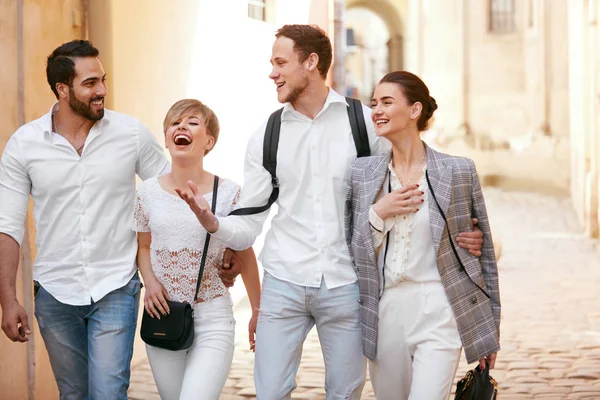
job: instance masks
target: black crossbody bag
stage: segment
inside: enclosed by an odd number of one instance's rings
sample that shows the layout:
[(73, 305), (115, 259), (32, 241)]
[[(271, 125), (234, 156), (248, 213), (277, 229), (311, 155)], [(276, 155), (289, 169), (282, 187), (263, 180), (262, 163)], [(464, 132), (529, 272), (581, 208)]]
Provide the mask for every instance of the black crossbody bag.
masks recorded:
[[(170, 313), (162, 316), (158, 319), (151, 316), (144, 310), (140, 331), (141, 339), (147, 344), (152, 346), (174, 351), (188, 349), (192, 344), (194, 340), (194, 325), (192, 305), (186, 302), (167, 301)], [(201, 261), (194, 299), (194, 304), (198, 296), (209, 246), (210, 234), (207, 233), (203, 251)], [(218, 185), (219, 178), (215, 176), (214, 182), (212, 204), (212, 211), (214, 215), (216, 211)]]

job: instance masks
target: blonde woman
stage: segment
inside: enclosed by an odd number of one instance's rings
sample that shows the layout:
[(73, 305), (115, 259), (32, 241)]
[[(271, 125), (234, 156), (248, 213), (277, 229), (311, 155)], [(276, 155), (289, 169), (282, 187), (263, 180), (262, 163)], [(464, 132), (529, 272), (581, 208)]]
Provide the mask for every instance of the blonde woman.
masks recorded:
[[(165, 142), (172, 158), (172, 171), (168, 174), (145, 181), (139, 185), (135, 207), (134, 228), (138, 233), (138, 264), (145, 286), (144, 307), (151, 316), (158, 318), (169, 313), (166, 300), (193, 302), (195, 336), (193, 345), (187, 350), (172, 351), (145, 345), (153, 374), (162, 399), (218, 399), (223, 388), (231, 365), (234, 348), (234, 321), (230, 294), (218, 275), (217, 264), (222, 262), (225, 244), (211, 237), (197, 300), (194, 304), (194, 298), (206, 233), (186, 203), (178, 197), (177, 188), (187, 188), (190, 181), (196, 182), (193, 188), (211, 202), (215, 176), (203, 168), (204, 156), (214, 148), (219, 135), (219, 123), (213, 111), (198, 100), (188, 99), (176, 102), (168, 112), (164, 121)], [(260, 296), (260, 284), (254, 251), (250, 248), (237, 254), (243, 263), (242, 277), (254, 312), (249, 323), (249, 342), (253, 350)], [(239, 186), (231, 181), (219, 178), (216, 215), (224, 216), (234, 209), (239, 196)]]
[[(469, 363), (478, 362), (481, 368), (494, 366), (499, 344), (500, 304), (497, 267), (486, 209), (475, 166), (472, 160), (440, 153), (430, 148), (421, 141), (420, 132), (425, 130), (437, 105), (422, 80), (405, 70), (385, 75), (375, 90), (372, 102), (372, 118), (378, 136), (388, 139), (392, 145), (392, 151), (382, 155), (357, 159), (352, 165), (350, 188), (348, 195), (349, 237), (355, 264), (358, 270), (361, 299), (361, 322), (363, 334), (363, 349), (370, 361), (370, 374), (376, 397), (381, 400), (393, 399), (434, 400), (448, 399), (462, 349)], [(480, 259), (459, 247), (457, 241), (460, 232), (470, 231), (473, 225), (472, 218), (476, 218), (484, 239)]]

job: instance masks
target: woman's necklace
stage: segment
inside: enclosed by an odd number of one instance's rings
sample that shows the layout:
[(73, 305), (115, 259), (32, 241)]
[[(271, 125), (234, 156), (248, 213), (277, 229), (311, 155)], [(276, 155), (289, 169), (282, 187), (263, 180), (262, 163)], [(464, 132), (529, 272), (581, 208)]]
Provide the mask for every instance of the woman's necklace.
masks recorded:
[[(420, 163), (411, 175), (407, 182), (405, 183), (399, 182), (403, 185), (401, 186), (406, 186), (410, 184), (410, 183), (413, 179), (418, 171), (422, 168), (425, 163), (426, 159), (426, 153), (425, 153)], [(399, 180), (401, 179), (399, 178), (398, 178)]]

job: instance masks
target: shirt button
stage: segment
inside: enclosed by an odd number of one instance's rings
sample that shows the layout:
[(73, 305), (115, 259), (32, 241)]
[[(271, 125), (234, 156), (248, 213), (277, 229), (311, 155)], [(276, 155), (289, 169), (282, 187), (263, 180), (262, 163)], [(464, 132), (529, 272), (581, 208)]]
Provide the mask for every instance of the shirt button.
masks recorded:
[(314, 146), (311, 146), (311, 150), (313, 151), (316, 150), (316, 146), (312, 145)]
[(402, 236), (400, 237), (403, 239), (406, 237)]

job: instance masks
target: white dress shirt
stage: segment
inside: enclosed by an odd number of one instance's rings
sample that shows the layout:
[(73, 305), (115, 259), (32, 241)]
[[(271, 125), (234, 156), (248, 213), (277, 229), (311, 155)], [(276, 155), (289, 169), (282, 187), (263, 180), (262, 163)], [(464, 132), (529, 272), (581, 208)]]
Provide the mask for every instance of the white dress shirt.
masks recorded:
[[(442, 282), (438, 269), (429, 216), (429, 200), (430, 194), (424, 174), (418, 183), (419, 189), (426, 193), (423, 197), (424, 201), (418, 208), (418, 212), (405, 215), (399, 215), (382, 220), (372, 208), (368, 211), (374, 248), (381, 252), (383, 242), (389, 231), (390, 237), (384, 269), (385, 288), (395, 286), (401, 282), (408, 281), (419, 283), (428, 282)], [(402, 185), (390, 161), (389, 172), (382, 189), (378, 195), (377, 200), (388, 193), (388, 181), (391, 175), (391, 184), (392, 192), (401, 189)], [(427, 167), (423, 166), (423, 175)]]
[(94, 124), (85, 142), (81, 157), (66, 139), (52, 130), (52, 115), (59, 108), (56, 102), (48, 114), (23, 126), (12, 135), (4, 150), (0, 164), (0, 232), (9, 235), (20, 244), (24, 234), (24, 224), (30, 193), (33, 198), (37, 233), (36, 238), (37, 256), (34, 265), (33, 277), (60, 302), (72, 305), (88, 305), (127, 283), (136, 271), (137, 242), (135, 233), (130, 230), (136, 189), (135, 174), (145, 179), (167, 172), (169, 165), (162, 150), (149, 130), (136, 119), (107, 109), (103, 118)]
[[(260, 259), (265, 270), (278, 279), (302, 286), (319, 287), (324, 277), (328, 289), (355, 282), (357, 278), (347, 248), (344, 223), (346, 181), (349, 177), (349, 164), (357, 155), (347, 113), (347, 103), (344, 97), (330, 89), (324, 107), (313, 120), (294, 110), (290, 103), (285, 104), (282, 116), (277, 163), (277, 174), (280, 184), (280, 193), (277, 201), (278, 211), (271, 223), (271, 228), (266, 236)], [(266, 203), (272, 191), (271, 176), (262, 164), (265, 123), (250, 139), (246, 152), (244, 183), (238, 208), (261, 206)], [(219, 217), (219, 230), (213, 235), (237, 250), (249, 248), (259, 234), (268, 215), (267, 211), (256, 215)], [(370, 116), (370, 109), (363, 107), (372, 155), (379, 154), (389, 150), (389, 142), (376, 138)]]

